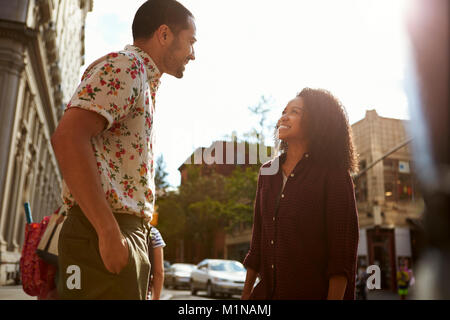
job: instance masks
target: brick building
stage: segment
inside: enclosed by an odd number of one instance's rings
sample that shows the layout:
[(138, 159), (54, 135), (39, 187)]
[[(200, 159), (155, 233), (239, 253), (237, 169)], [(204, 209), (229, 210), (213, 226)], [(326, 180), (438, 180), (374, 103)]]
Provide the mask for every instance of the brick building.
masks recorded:
[[(229, 176), (238, 166), (245, 168), (251, 165), (259, 164), (268, 160), (267, 154), (263, 155), (259, 154), (259, 145), (255, 144), (219, 141), (214, 141), (211, 146), (207, 148), (203, 147), (197, 148), (178, 169), (181, 175), (181, 182), (182, 186), (188, 179), (188, 166), (196, 165), (201, 167), (201, 175), (207, 175), (214, 171), (219, 174)], [(215, 237), (212, 256), (208, 257), (203, 244), (196, 242), (189, 238), (183, 239), (177, 245), (176, 260), (196, 263), (205, 258), (232, 258), (236, 256), (234, 253), (230, 254), (229, 250), (235, 251), (231, 245), (237, 240), (220, 228), (215, 231)], [(232, 233), (241, 230), (247, 230), (251, 225), (240, 224)], [(249, 243), (247, 235), (244, 246), (248, 246)], [(270, 148), (266, 149), (270, 156)]]

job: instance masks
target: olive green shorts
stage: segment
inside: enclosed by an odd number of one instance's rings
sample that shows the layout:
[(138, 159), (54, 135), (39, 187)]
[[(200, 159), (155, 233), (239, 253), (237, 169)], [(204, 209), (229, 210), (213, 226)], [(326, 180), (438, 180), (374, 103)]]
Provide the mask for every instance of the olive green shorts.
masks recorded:
[(61, 230), (58, 243), (58, 270), (57, 283), (58, 295), (60, 299), (96, 299), (121, 300), (126, 299), (145, 300), (147, 296), (150, 267), (148, 252), (149, 229), (142, 218), (127, 214), (114, 214), (122, 233), (128, 242), (129, 252), (128, 263), (119, 274), (112, 273), (106, 269), (99, 253), (98, 238), (96, 231), (78, 206), (74, 206), (69, 212)]

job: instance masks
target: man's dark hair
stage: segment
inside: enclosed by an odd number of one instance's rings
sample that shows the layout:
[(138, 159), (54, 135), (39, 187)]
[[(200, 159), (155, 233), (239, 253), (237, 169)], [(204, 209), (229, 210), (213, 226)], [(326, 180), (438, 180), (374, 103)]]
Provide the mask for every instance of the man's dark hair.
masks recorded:
[(189, 17), (193, 18), (192, 13), (181, 4), (174, 0), (148, 0), (138, 9), (135, 15), (132, 26), (133, 40), (143, 39), (147, 39), (153, 36), (154, 32), (163, 24), (167, 25), (176, 36), (181, 30), (188, 28), (188, 19)]

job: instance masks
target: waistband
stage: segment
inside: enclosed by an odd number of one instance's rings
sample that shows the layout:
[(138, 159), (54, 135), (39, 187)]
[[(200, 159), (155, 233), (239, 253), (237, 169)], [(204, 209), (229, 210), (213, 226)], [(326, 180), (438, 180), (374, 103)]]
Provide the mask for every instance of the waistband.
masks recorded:
[[(144, 218), (141, 218), (131, 214), (122, 213), (118, 213), (112, 212), (115, 218), (120, 227), (142, 228), (150, 232), (151, 226)], [(88, 220), (84, 213), (78, 205), (73, 206), (68, 212), (68, 216), (76, 216), (81, 217)]]

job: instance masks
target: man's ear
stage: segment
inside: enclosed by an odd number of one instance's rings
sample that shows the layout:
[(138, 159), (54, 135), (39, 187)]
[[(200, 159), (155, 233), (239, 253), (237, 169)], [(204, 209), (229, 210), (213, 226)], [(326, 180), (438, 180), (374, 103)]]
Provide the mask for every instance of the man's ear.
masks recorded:
[(170, 43), (172, 40), (173, 34), (170, 29), (171, 28), (164, 24), (158, 28), (156, 32), (158, 40), (163, 47)]

